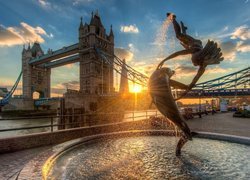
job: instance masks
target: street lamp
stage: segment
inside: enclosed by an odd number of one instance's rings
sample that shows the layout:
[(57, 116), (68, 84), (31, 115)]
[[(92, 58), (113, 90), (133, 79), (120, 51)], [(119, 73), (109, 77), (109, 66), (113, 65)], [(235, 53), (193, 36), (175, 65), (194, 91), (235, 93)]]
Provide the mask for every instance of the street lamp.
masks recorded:
[(198, 93), (199, 97), (199, 116), (201, 119), (201, 92)]

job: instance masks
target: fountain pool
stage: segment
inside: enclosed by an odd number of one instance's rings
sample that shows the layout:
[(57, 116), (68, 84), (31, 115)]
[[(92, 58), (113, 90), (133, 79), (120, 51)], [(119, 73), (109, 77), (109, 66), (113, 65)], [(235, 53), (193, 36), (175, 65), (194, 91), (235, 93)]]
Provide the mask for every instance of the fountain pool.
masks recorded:
[(196, 138), (185, 145), (182, 152), (182, 156), (178, 159), (175, 155), (175, 148), (179, 138), (168, 136), (150, 135), (152, 136), (118, 136), (114, 135), (108, 137), (89, 140), (73, 146), (57, 154), (50, 163), (49, 168), (44, 175), (44, 179), (167, 179), (171, 178), (182, 179), (248, 179), (250, 176), (250, 146), (246, 145), (216, 140)]

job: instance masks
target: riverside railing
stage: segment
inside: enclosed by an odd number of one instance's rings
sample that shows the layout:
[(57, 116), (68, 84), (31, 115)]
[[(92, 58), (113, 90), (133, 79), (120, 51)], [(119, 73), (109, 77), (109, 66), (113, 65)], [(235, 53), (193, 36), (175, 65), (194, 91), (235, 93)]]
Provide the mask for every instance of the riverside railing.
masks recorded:
[(143, 120), (148, 119), (153, 116), (158, 116), (161, 114), (155, 110), (147, 110), (143, 111), (133, 111), (121, 113), (95, 113), (75, 114), (65, 115), (43, 116), (20, 117), (8, 118), (4, 118), (0, 119), (0, 138), (21, 135), (36, 133), (43, 132), (51, 132), (60, 130), (76, 128), (83, 127), (89, 127), (97, 125), (113, 124), (119, 122), (126, 122)]

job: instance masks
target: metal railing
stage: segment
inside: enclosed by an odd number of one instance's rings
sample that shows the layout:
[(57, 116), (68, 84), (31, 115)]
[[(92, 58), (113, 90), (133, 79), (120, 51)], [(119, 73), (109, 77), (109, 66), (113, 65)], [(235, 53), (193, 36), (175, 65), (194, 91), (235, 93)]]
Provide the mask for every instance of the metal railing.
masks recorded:
[[(120, 122), (127, 122), (143, 120), (148, 119), (152, 116), (158, 116), (161, 114), (155, 110), (146, 110), (144, 111), (135, 111), (120, 113), (91, 113), (79, 114), (65, 115), (43, 116), (18, 117), (10, 118), (4, 118), (0, 119), (0, 138), (18, 135), (30, 134), (34, 133), (45, 132), (50, 132), (68, 129), (83, 127), (92, 127), (98, 125), (103, 125), (112, 124)], [(9, 134), (16, 131), (22, 131), (19, 133)], [(26, 130), (34, 130), (38, 129), (38, 131), (32, 132)], [(27, 132), (21, 132), (25, 130)], [(8, 133), (7, 134), (2, 133)]]

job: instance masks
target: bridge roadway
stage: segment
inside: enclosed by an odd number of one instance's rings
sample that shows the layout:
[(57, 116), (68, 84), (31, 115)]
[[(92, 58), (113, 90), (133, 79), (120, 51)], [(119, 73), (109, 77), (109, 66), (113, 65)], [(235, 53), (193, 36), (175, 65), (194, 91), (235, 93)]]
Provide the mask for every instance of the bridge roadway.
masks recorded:
[[(204, 98), (221, 97), (228, 97), (243, 96), (250, 96), (250, 89), (246, 89), (247, 88), (243, 89), (227, 89), (209, 90), (199, 90), (195, 89), (189, 92), (184, 98)], [(182, 92), (177, 92), (178, 95), (182, 94), (180, 93)]]
[[(204, 131), (208, 132), (221, 133), (233, 135), (250, 137), (250, 133), (249, 118), (234, 118), (232, 113), (218, 113), (214, 115), (210, 114), (201, 118), (197, 118), (187, 121), (192, 131)], [(0, 154), (0, 179), (14, 179), (25, 165), (27, 163), (36, 156), (43, 151), (47, 150), (53, 146), (47, 146), (45, 147), (36, 148), (10, 153)]]
[[(49, 68), (53, 68), (63, 66), (69, 64), (76, 63), (74, 62), (79, 62), (80, 60), (80, 58), (79, 53), (72, 53), (71, 55), (67, 56), (63, 57), (65, 56), (60, 57), (59, 55), (60, 58), (57, 58), (57, 56), (53, 57), (53, 59), (48, 62), (47, 61), (47, 59), (40, 59), (42, 60), (38, 62), (42, 64), (37, 65), (39, 66), (37, 67)], [(87, 53), (91, 50), (95, 50), (92, 48), (88, 48), (80, 51), (83, 53)], [(47, 63), (43, 63), (44, 62), (45, 62)]]
[(61, 59), (59, 59), (55, 61), (49, 62), (42, 65), (39, 65), (39, 67), (49, 68), (53, 68), (57, 67), (62, 66), (73, 63), (78, 62), (80, 58), (79, 55), (80, 54), (73, 54), (75, 55), (65, 57)]
[(72, 45), (65, 47), (64, 47), (55, 51), (53, 51), (50, 53), (48, 53), (42, 56), (40, 56), (36, 58), (34, 58), (31, 60), (29, 62), (30, 65), (37, 65), (45, 63), (52, 61), (56, 59), (59, 59), (64, 57), (71, 56), (74, 54), (79, 53), (78, 45), (79, 47), (78, 43)]

